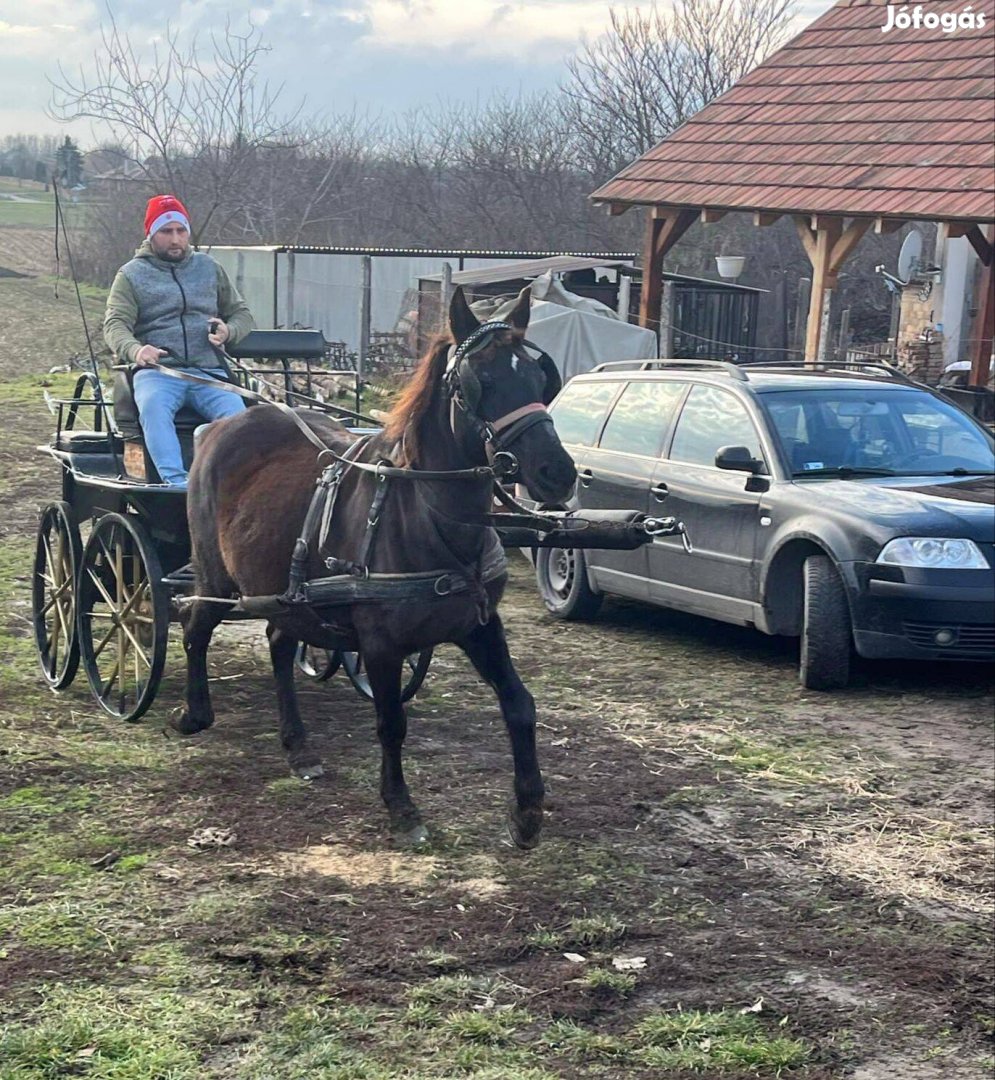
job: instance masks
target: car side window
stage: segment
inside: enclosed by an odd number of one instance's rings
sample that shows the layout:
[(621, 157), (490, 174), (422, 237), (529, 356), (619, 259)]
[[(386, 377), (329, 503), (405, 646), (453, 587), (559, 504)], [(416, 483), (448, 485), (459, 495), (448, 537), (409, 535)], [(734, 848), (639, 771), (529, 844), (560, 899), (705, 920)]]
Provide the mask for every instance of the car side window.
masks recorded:
[(659, 456), (676, 407), (686, 388), (686, 383), (657, 381), (630, 382), (616, 403), (607, 422), (599, 444), (599, 448), (653, 457)]
[(550, 410), (557, 433), (563, 442), (576, 445), (592, 446), (597, 439), (606, 413), (620, 386), (617, 381), (580, 382), (574, 381), (566, 386)]
[(679, 418), (669, 456), (671, 460), (713, 466), (717, 451), (724, 446), (746, 446), (754, 458), (763, 459), (763, 454), (755, 426), (745, 406), (732, 394), (720, 388), (706, 385), (693, 386)]

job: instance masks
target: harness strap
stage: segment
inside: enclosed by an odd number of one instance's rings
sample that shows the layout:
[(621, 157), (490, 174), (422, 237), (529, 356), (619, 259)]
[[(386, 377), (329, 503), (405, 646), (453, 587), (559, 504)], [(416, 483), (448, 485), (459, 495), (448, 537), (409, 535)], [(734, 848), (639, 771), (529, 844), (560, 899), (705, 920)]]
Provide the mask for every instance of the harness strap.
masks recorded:
[(377, 487), (367, 516), (367, 529), (363, 539), (358, 558), (359, 566), (367, 573), (372, 558), (382, 513), (389, 489), (389, 480), (386, 476), (380, 475), (377, 480)]
[(503, 430), (529, 414), (543, 414), (543, 418), (548, 415), (545, 405), (537, 400), (512, 411), (497, 420), (491, 421), (491, 426), (495, 433), (499, 433)]
[(317, 549), (320, 554), (324, 553), (331, 527), (334, 511), (342, 480), (349, 464), (369, 441), (372, 436), (368, 435), (362, 437), (346, 449), (345, 453), (338, 458), (333, 465), (325, 469), (318, 484), (325, 484), (326, 491), (320, 527), (317, 539)]
[[(423, 481), (473, 480), (492, 479), (496, 476), (493, 466), (477, 466), (460, 470), (420, 470), (395, 466), (383, 461), (376, 463), (371, 463), (349, 460), (347, 462), (349, 467), (372, 473), (391, 479), (401, 479)], [(345, 457), (330, 449), (326, 453), (338, 461), (346, 461)]]
[(231, 382), (227, 382), (204, 375), (196, 375), (187, 371), (182, 371), (160, 364), (148, 365), (172, 378), (220, 387), (247, 400), (266, 403), (279, 409), (289, 416), (309, 441), (322, 452), (334, 453), (331, 450), (294, 410), (282, 402), (270, 400), (262, 395)]

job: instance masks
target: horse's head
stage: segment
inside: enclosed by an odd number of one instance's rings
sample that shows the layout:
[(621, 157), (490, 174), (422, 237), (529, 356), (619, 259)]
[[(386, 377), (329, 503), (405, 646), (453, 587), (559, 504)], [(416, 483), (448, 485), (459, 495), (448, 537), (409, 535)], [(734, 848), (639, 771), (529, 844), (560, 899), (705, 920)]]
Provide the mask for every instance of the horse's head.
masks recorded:
[(534, 497), (543, 502), (562, 502), (570, 495), (577, 476), (574, 464), (560, 442), (546, 408), (560, 390), (563, 381), (550, 357), (524, 340), (530, 313), (530, 289), (525, 289), (506, 321), (480, 323), (469, 307), (460, 287), (454, 291), (449, 314), (453, 342), (445, 377), (454, 437), (465, 454), (476, 461), (499, 453), (512, 454), (518, 465), (519, 477)]

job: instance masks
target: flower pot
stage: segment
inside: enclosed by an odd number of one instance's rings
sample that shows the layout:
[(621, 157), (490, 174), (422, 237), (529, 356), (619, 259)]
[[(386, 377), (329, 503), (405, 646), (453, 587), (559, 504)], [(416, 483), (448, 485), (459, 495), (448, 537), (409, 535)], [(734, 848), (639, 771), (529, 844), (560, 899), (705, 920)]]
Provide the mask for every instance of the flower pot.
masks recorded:
[(718, 273), (722, 278), (735, 279), (741, 274), (745, 261), (745, 257), (739, 256), (716, 256), (715, 259)]

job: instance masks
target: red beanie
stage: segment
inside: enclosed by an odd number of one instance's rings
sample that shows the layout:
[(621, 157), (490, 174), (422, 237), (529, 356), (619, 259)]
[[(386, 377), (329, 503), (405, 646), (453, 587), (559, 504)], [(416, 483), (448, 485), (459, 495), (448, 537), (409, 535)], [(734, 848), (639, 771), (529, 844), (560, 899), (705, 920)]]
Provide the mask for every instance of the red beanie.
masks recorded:
[(157, 195), (149, 199), (147, 206), (144, 223), (146, 236), (150, 236), (166, 225), (174, 222), (181, 224), (189, 231), (190, 227), (189, 216), (185, 207), (179, 199), (171, 195)]

